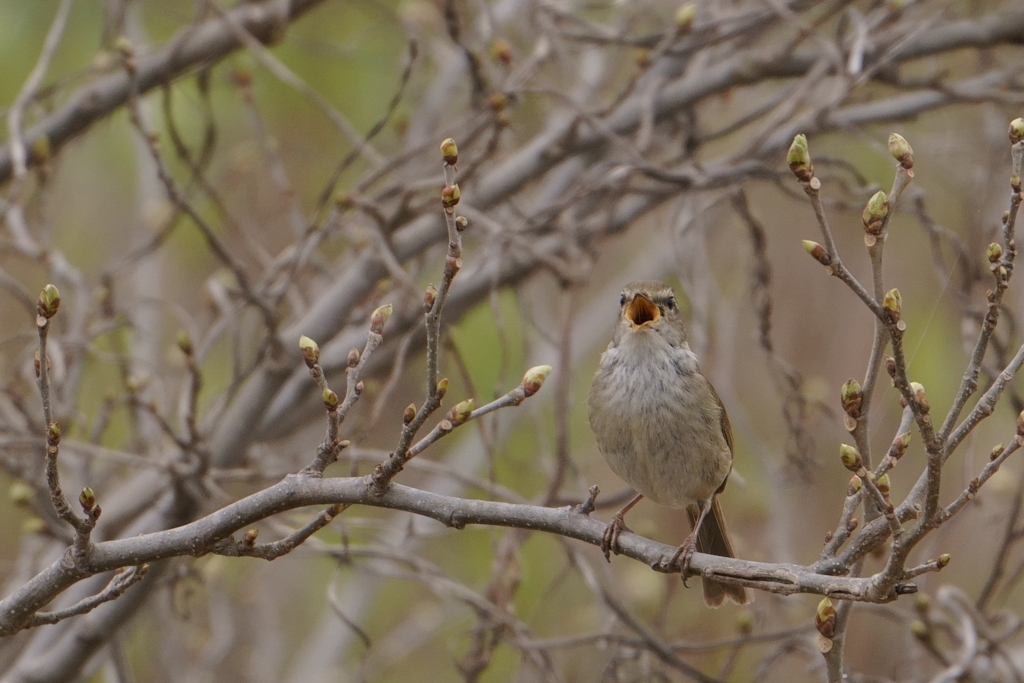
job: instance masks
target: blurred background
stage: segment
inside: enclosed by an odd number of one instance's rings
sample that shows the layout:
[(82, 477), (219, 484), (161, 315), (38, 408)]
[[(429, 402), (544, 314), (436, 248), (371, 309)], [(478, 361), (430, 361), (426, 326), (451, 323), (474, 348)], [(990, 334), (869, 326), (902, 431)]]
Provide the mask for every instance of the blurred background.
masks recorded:
[[(886, 137), (898, 131), (914, 146), (915, 176), (889, 225), (884, 282), (902, 293), (910, 378), (923, 384), (938, 422), (957, 392), (993, 283), (984, 254), (1009, 206), (1009, 121), (1024, 112), (1024, 7), (998, 2), (717, 1), (696, 3), (415, 0), (228, 3), (136, 0), (0, 1), (0, 93), (7, 138), (0, 162), (5, 230), (0, 236), (0, 487), (0, 577), (6, 597), (62, 554), (70, 534), (53, 514), (42, 474), (43, 420), (33, 372), (35, 298), (47, 282), (58, 284), (64, 300), (50, 342), (65, 491), (92, 486), (104, 510), (97, 538), (116, 538), (178, 526), (279, 480), (310, 462), (326, 428), (320, 393), (298, 355), (299, 334), (319, 341), (328, 381), (341, 394), (348, 349), (363, 346), (371, 310), (389, 302), (396, 310), (365, 378), (366, 390), (341, 429), (352, 444), (327, 476), (365, 475), (395, 447), (405, 406), (423, 401), (426, 381), (421, 296), (442, 274), (446, 237), (438, 193), (444, 183), (438, 143), (457, 139), (465, 253), (444, 317), (440, 372), (452, 382), (443, 410), (470, 396), (478, 406), (516, 387), (527, 367), (550, 363), (556, 370), (536, 397), (463, 427), (415, 459), (397, 481), (447, 495), (550, 505), (579, 504), (596, 483), (600, 518), (606, 521), (630, 494), (597, 452), (585, 412), (590, 382), (617, 316), (619, 291), (631, 279), (661, 279), (677, 287), (695, 352), (730, 412), (736, 441), (736, 466), (722, 502), (740, 558), (810, 565), (840, 518), (849, 476), (837, 457), (845, 431), (838, 389), (849, 378), (864, 379), (873, 336), (871, 311), (803, 251), (801, 239), (823, 240), (810, 205), (784, 161), (793, 134), (806, 133), (838, 253), (862, 283), (871, 279), (860, 214), (868, 197), (894, 181)], [(273, 562), (215, 556), (166, 560), (123, 597), (89, 614), (0, 640), (0, 681), (646, 681), (707, 680), (825, 680), (812, 617), (819, 597), (758, 594), (751, 606), (706, 610), (695, 585), (579, 542), (535, 532), (474, 526), (458, 531), (408, 514), (355, 506), (297, 550)], [(959, 516), (926, 538), (910, 564), (950, 553), (948, 568), (916, 578), (922, 598), (856, 607), (849, 625), (846, 658), (851, 681), (925, 680), (962, 663), (961, 680), (1020, 680), (1021, 465), (1012, 458)], [(1017, 382), (945, 465), (942, 498), (946, 505), (980, 472), (995, 444), (1012, 441), (1022, 401)], [(982, 375), (983, 389), (1019, 348), (1020, 299), (1013, 280)], [(634, 532), (674, 546), (689, 533), (685, 514), (644, 501), (628, 517)], [(899, 396), (883, 374), (869, 412), (876, 463), (900, 424)], [(902, 501), (924, 467), (918, 434), (891, 476), (893, 502)], [(301, 509), (262, 522), (260, 542), (284, 536), (317, 513)], [(181, 333), (191, 340), (202, 382), (193, 411)], [(11, 130), (24, 140), (27, 168), (12, 162)], [(104, 586), (102, 578), (62, 597), (68, 604)]]

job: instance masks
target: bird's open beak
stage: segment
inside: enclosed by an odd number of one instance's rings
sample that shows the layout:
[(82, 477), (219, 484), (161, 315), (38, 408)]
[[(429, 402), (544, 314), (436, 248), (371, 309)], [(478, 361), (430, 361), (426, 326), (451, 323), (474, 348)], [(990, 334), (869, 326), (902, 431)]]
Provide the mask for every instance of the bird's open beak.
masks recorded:
[(661, 316), (659, 307), (643, 294), (639, 293), (634, 296), (632, 301), (627, 304), (625, 311), (625, 315), (635, 330), (650, 323), (656, 322)]

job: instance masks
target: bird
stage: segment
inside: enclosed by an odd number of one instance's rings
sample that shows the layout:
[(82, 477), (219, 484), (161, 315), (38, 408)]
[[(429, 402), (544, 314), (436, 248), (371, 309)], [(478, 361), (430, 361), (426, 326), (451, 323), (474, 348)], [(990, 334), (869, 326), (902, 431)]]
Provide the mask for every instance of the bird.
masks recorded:
[[(735, 557), (718, 498), (733, 468), (733, 438), (726, 410), (714, 388), (700, 370), (697, 357), (688, 345), (686, 330), (673, 288), (661, 282), (641, 281), (627, 284), (620, 296), (620, 316), (607, 349), (603, 353), (589, 393), (588, 416), (599, 450), (612, 470), (638, 493), (615, 515), (604, 531), (602, 548), (607, 559), (617, 550), (618, 536), (625, 527), (624, 515), (644, 497), (662, 506), (686, 509), (693, 529), (669, 561), (669, 568), (679, 562), (685, 582), (694, 550), (723, 557)], [(753, 599), (746, 587), (702, 578), (704, 601), (710, 608), (722, 605), (726, 598), (742, 606)]]

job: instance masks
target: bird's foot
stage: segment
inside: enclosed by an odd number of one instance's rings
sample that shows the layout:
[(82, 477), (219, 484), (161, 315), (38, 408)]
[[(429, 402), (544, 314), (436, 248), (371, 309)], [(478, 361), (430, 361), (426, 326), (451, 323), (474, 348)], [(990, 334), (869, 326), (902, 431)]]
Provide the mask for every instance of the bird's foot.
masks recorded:
[(686, 583), (690, 572), (690, 562), (696, 547), (696, 538), (694, 534), (690, 534), (684, 541), (664, 566), (668, 569), (672, 569), (678, 563), (683, 584), (688, 587)]
[(619, 554), (618, 542), (619, 536), (622, 531), (631, 531), (625, 526), (624, 519), (624, 515), (620, 512), (614, 516), (607, 526), (603, 534), (601, 548), (607, 561), (611, 561), (610, 556), (612, 552)]

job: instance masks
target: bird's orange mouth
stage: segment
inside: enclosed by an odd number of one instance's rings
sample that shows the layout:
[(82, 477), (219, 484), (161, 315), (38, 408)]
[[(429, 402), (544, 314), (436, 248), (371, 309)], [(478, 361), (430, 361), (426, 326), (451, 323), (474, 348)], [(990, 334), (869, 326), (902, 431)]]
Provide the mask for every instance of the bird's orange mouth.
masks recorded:
[(648, 298), (642, 294), (637, 294), (627, 306), (625, 312), (626, 317), (632, 324), (636, 328), (658, 321), (661, 316), (659, 307)]

